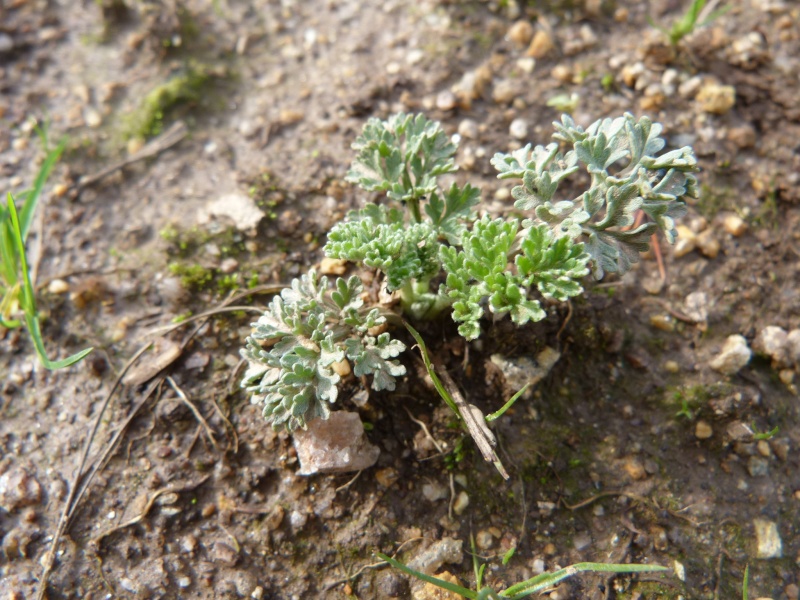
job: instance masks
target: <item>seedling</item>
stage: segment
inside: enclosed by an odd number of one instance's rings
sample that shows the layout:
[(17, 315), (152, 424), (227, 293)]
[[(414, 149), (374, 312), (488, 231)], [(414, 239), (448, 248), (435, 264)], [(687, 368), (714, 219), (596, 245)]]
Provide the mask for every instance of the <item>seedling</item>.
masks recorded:
[(66, 139), (62, 140), (55, 148), (48, 150), (47, 136), (45, 129), (36, 129), (48, 154), (39, 170), (32, 189), (19, 194), (23, 202), (21, 210), (17, 211), (13, 196), (8, 192), (5, 206), (0, 205), (0, 290), (2, 297), (0, 304), (0, 325), (7, 328), (20, 327), (22, 323), (16, 315), (21, 311), (24, 321), (33, 341), (35, 350), (40, 361), (47, 369), (58, 369), (70, 366), (81, 360), (92, 351), (91, 347), (60, 361), (51, 361), (47, 357), (41, 332), (34, 292), (27, 261), (25, 244), (40, 196), (49, 174), (66, 146)]
[(711, 12), (711, 13), (701, 20), (703, 10), (706, 6), (708, 0), (692, 0), (687, 8), (686, 12), (667, 29), (655, 23), (652, 19), (648, 18), (651, 25), (665, 34), (668, 38), (672, 46), (677, 46), (680, 41), (688, 35), (694, 32), (697, 27), (704, 26), (712, 22), (731, 8), (729, 4)]
[[(674, 219), (685, 213), (685, 197), (697, 197), (696, 160), (690, 147), (659, 153), (665, 145), (659, 124), (627, 114), (619, 118), (599, 120), (584, 130), (565, 114), (556, 124), (552, 142), (546, 146), (526, 146), (509, 154), (497, 153), (491, 161), (501, 178), (520, 181), (512, 191), (515, 209), (526, 218), (477, 216), (481, 192), (469, 184), (443, 187), (441, 176), (454, 172), (456, 146), (438, 124), (418, 115), (397, 114), (385, 121), (370, 119), (353, 146), (358, 154), (346, 179), (383, 198), (351, 213), (329, 232), (324, 254), (379, 271), (384, 288), (396, 297), (404, 318), (413, 321), (438, 318), (449, 313), (466, 341), (479, 337), (484, 315), (508, 316), (518, 325), (542, 320), (547, 314), (542, 302), (563, 302), (583, 293), (582, 282), (591, 270), (597, 279), (607, 272), (626, 273), (648, 247), (652, 233), (660, 229), (671, 243), (676, 235)], [(271, 425), (293, 430), (315, 417), (327, 418), (344, 373), (371, 378), (373, 390), (395, 390), (396, 380), (407, 372), (397, 358), (407, 347), (387, 330), (401, 318), (386, 305), (369, 304), (360, 277), (337, 278), (331, 291), (327, 279), (312, 271), (293, 281), (271, 304), (255, 324), (242, 352), (249, 365), (242, 383)], [(409, 327), (441, 396), (464, 422), (474, 438), (494, 441), (483, 414), (456, 397), (443, 369), (438, 382), (421, 336)], [(559, 185), (583, 168), (591, 185), (575, 197), (558, 196)], [(649, 219), (634, 227), (634, 215), (640, 209)], [(487, 460), (496, 461), (482, 449)]]

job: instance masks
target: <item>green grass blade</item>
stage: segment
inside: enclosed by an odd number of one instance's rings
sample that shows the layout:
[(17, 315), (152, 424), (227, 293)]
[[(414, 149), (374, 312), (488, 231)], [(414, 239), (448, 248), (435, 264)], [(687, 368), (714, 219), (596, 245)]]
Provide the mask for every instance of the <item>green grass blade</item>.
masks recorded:
[[(10, 292), (17, 282), (17, 260), (15, 255), (14, 238), (14, 231), (7, 208), (0, 207), (0, 262), (0, 273), (6, 293)], [(13, 198), (9, 192), (7, 199), (7, 203), (13, 203)]]
[(506, 598), (519, 599), (541, 591), (558, 583), (563, 580), (581, 572), (598, 572), (629, 573), (663, 571), (669, 571), (666, 567), (655, 565), (590, 563), (586, 562), (572, 565), (553, 573), (543, 573), (533, 578), (512, 586), (499, 593), (501, 597)]
[(528, 383), (516, 393), (497, 411), (486, 416), (486, 421), (491, 422), (495, 420), (504, 414), (516, 401), (528, 388), (531, 385)]
[(40, 137), (45, 145), (45, 149), (47, 153), (34, 181), (33, 188), (27, 192), (19, 216), (20, 227), (23, 242), (27, 241), (27, 238), (30, 227), (37, 205), (45, 184), (52, 170), (66, 147), (67, 141), (66, 137), (62, 138), (56, 147), (51, 150), (47, 150), (47, 139), (46, 134), (43, 130), (39, 130)]
[(460, 411), (452, 398), (442, 383), (435, 371), (430, 360), (425, 343), (420, 335), (411, 325), (404, 321), (405, 326), (414, 338), (418, 346), (426, 369), (436, 389), (440, 396), (457, 416), (461, 417)]
[(746, 565), (743, 581), (742, 590), (742, 596), (743, 600), (748, 600), (749, 574), (749, 565)]
[(60, 361), (52, 361), (47, 358), (41, 333), (36, 307), (34, 294), (29, 275), (19, 218), (12, 197), (8, 194), (8, 203), (7, 207), (10, 219), (14, 241), (21, 271), (22, 293), (21, 305), (25, 315), (25, 320), (37, 354), (42, 364), (48, 369), (53, 370), (70, 366), (81, 360), (93, 350), (91, 347)]
[(478, 600), (479, 596), (477, 592), (457, 585), (412, 569), (384, 554), (380, 553), (375, 553), (378, 557), (387, 562), (393, 567), (398, 569), (409, 575), (421, 580), (465, 597), (471, 600)]

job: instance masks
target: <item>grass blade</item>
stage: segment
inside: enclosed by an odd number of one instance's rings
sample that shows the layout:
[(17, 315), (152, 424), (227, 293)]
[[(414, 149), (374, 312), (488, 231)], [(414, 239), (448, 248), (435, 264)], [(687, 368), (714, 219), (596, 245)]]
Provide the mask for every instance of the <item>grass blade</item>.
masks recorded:
[(486, 416), (486, 421), (491, 422), (495, 420), (504, 414), (529, 387), (531, 383), (527, 383), (516, 393), (497, 411)]
[(47, 153), (34, 181), (33, 188), (25, 193), (23, 204), (19, 214), (20, 229), (23, 242), (27, 241), (27, 238), (30, 227), (37, 205), (45, 184), (52, 170), (59, 159), (65, 148), (67, 143), (67, 138), (63, 137), (55, 148), (48, 150), (47, 135), (45, 130), (37, 128), (37, 130)]
[(70, 366), (81, 360), (93, 350), (92, 346), (60, 361), (52, 361), (47, 358), (41, 333), (36, 307), (33, 288), (31, 284), (19, 220), (13, 198), (9, 192), (7, 208), (11, 226), (11, 232), (15, 246), (21, 272), (21, 306), (25, 315), (25, 320), (37, 354), (42, 364), (48, 369), (53, 370)]
[(435, 388), (441, 397), (453, 411), (456, 415), (463, 418), (456, 404), (442, 383), (435, 371), (429, 357), (424, 341), (418, 332), (408, 323), (404, 322), (405, 326), (414, 338), (419, 348), (427, 372), (433, 383)]
[(393, 567), (398, 569), (413, 577), (454, 593), (459, 594), (470, 600), (477, 600), (479, 596), (477, 592), (420, 572), (413, 569), (397, 561), (382, 553), (375, 553), (378, 557), (387, 562)]
[(742, 596), (743, 600), (748, 600), (749, 592), (748, 593), (749, 581), (749, 565), (746, 565), (743, 581), (742, 590)]
[(668, 571), (668, 568), (658, 565), (587, 563), (578, 563), (552, 573), (543, 573), (529, 580), (513, 585), (500, 593), (500, 597), (518, 599), (534, 594), (554, 585), (567, 578), (581, 572), (597, 572), (630, 573), (660, 571)]

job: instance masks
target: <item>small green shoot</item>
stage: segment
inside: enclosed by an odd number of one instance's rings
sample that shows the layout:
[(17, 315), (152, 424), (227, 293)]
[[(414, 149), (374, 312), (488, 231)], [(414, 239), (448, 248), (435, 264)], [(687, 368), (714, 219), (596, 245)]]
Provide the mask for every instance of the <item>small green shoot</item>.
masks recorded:
[(477, 590), (472, 590), (417, 571), (382, 553), (376, 555), (394, 567), (413, 577), (464, 597), (470, 600), (501, 600), (506, 599), (517, 600), (537, 593), (554, 586), (563, 580), (582, 572), (625, 573), (634, 573), (668, 571), (666, 567), (655, 565), (629, 564), (578, 563), (551, 573), (543, 573), (498, 592), (486, 587), (481, 587), (485, 564), (477, 567), (477, 557), (474, 560)]
[(5, 206), (0, 205), (0, 292), (2, 296), (0, 303), (0, 325), (7, 328), (17, 328), (23, 323), (13, 315), (21, 310), (24, 316), (24, 320), (32, 338), (37, 355), (42, 365), (51, 370), (67, 367), (81, 360), (92, 351), (91, 347), (60, 361), (52, 361), (47, 358), (41, 331), (32, 283), (30, 277), (25, 246), (35, 212), (45, 184), (56, 163), (65, 149), (67, 141), (65, 137), (53, 148), (49, 149), (47, 127), (37, 127), (36, 131), (46, 152), (46, 156), (37, 174), (32, 189), (22, 192), (19, 197), (22, 201), (22, 207), (18, 213), (12, 193), (8, 192)]
[(773, 438), (779, 431), (779, 427), (777, 426), (770, 430), (765, 432), (757, 432), (757, 428), (754, 422), (751, 430), (758, 433), (754, 433), (754, 439), (758, 441), (761, 440), (769, 440)]
[(672, 46), (677, 46), (682, 39), (694, 32), (696, 28), (707, 25), (731, 9), (731, 5), (726, 5), (718, 9), (713, 11), (701, 21), (702, 12), (708, 2), (705, 0), (692, 0), (684, 14), (677, 20), (672, 25), (669, 29), (663, 27), (655, 23), (652, 19), (648, 17), (649, 24), (659, 30), (667, 36)]
[(504, 554), (501, 561), (503, 566), (505, 566), (510, 562), (511, 558), (515, 555), (516, 551), (516, 546), (513, 546), (507, 550)]
[(743, 600), (748, 600), (749, 575), (749, 565), (746, 565), (743, 581), (742, 588), (742, 596)]
[[(91, 347), (59, 361), (51, 361), (47, 357), (42, 337), (36, 304), (28, 267), (23, 239), (24, 235), (12, 195), (8, 192), (6, 207), (0, 207), (0, 255), (4, 288), (2, 307), (10, 313), (17, 305), (23, 312), (25, 322), (34, 344), (38, 358), (45, 368), (52, 370), (68, 367), (80, 361), (92, 351)], [(21, 323), (15, 319), (10, 319), (8, 314), (3, 314), (0, 324), (8, 328), (18, 327)]]
[(693, 420), (694, 416), (693, 412), (690, 407), (687, 398), (681, 396), (681, 408), (675, 414), (676, 417), (683, 417), (690, 421)]

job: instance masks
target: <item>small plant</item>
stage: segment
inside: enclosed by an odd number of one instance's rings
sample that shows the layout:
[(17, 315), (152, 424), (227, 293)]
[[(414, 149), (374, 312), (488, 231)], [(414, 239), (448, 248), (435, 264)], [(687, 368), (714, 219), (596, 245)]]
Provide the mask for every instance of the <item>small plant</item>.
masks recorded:
[(0, 205), (0, 293), (3, 297), (0, 301), (0, 326), (11, 328), (20, 327), (22, 323), (16, 315), (20, 312), (31, 336), (39, 361), (48, 369), (60, 369), (78, 362), (91, 352), (91, 347), (62, 360), (52, 361), (47, 358), (42, 337), (35, 297), (28, 266), (25, 244), (41, 193), (52, 169), (66, 146), (66, 140), (62, 140), (55, 148), (49, 150), (46, 129), (37, 127), (37, 131), (47, 153), (35, 180), (33, 188), (18, 194), (22, 200), (22, 207), (18, 213), (12, 193), (8, 193), (5, 206)]
[(691, 0), (686, 12), (667, 29), (655, 23), (652, 19), (648, 18), (652, 26), (659, 30), (667, 36), (672, 46), (677, 46), (682, 39), (694, 32), (696, 28), (709, 24), (722, 15), (730, 9), (730, 5), (726, 5), (712, 12), (701, 20), (702, 12), (706, 5), (708, 0)]
[[(627, 114), (620, 118), (599, 120), (585, 130), (564, 114), (549, 145), (522, 148), (510, 154), (498, 153), (491, 160), (500, 178), (520, 181), (512, 190), (515, 206), (526, 218), (477, 215), (480, 191), (469, 184), (443, 186), (441, 177), (456, 170), (453, 158), (457, 148), (438, 124), (418, 115), (397, 114), (385, 121), (370, 119), (352, 147), (358, 152), (347, 178), (369, 192), (384, 195), (383, 203), (369, 203), (333, 227), (324, 249), (326, 255), (379, 271), (385, 288), (397, 296), (403, 316), (411, 320), (435, 319), (447, 311), (458, 325), (458, 332), (469, 341), (479, 337), (485, 314), (508, 315), (518, 326), (547, 316), (541, 301), (562, 302), (583, 293), (582, 281), (590, 271), (599, 279), (606, 272), (625, 273), (648, 247), (651, 235), (660, 228), (671, 243), (676, 235), (674, 219), (685, 213), (684, 198), (697, 196), (696, 160), (689, 146), (658, 155), (664, 146), (659, 124)], [(355, 377), (371, 377), (373, 390), (391, 390), (407, 369), (396, 359), (407, 347), (387, 330), (388, 323), (401, 321), (388, 307), (367, 304), (360, 277), (338, 278), (330, 290), (327, 279), (312, 271), (293, 281), (272, 303), (255, 324), (242, 352), (249, 365), (242, 384), (274, 427), (302, 428), (310, 418), (328, 416), (331, 404), (337, 400), (339, 382), (351, 365)], [(481, 428), (491, 440), (483, 415), (476, 420), (473, 408), (450, 397), (441, 381), (436, 388), (473, 434)], [(576, 196), (558, 195), (560, 184), (583, 168), (592, 183)], [(418, 333), (409, 327), (421, 350), (429, 373), (433, 371)], [(634, 226), (636, 211), (641, 211), (650, 219)]]

